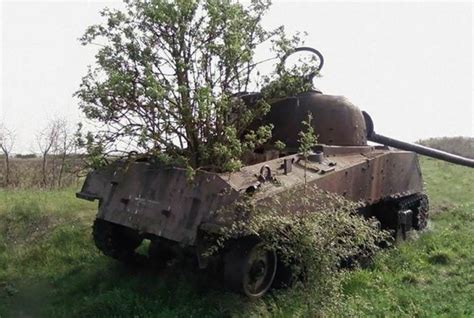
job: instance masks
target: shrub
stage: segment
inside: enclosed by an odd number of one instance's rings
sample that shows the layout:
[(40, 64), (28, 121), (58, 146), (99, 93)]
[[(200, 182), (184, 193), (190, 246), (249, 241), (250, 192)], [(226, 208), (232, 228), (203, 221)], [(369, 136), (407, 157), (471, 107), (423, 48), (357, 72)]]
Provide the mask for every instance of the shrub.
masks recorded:
[(379, 248), (379, 243), (388, 238), (388, 233), (380, 231), (374, 224), (374, 220), (363, 218), (357, 211), (360, 205), (346, 200), (334, 194), (325, 193), (313, 185), (305, 188), (299, 187), (256, 203), (249, 198), (233, 206), (217, 212), (217, 217), (222, 226), (218, 237), (209, 252), (214, 252), (225, 245), (229, 239), (245, 236), (256, 236), (265, 243), (266, 248), (276, 251), (283, 266), (289, 268), (295, 282), (291, 292), (279, 297), (288, 297), (293, 294), (298, 294), (306, 303), (309, 315), (314, 315), (336, 307), (342, 295), (341, 286), (341, 264), (358, 265), (358, 260), (370, 258)]

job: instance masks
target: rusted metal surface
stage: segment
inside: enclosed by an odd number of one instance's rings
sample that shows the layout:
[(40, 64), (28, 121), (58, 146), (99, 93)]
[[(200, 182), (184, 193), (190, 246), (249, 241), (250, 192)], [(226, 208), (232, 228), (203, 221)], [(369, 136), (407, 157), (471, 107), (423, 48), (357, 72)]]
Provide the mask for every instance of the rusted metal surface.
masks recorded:
[(263, 120), (263, 123), (271, 123), (275, 126), (272, 135), (272, 141), (282, 140), (291, 150), (296, 150), (298, 147), (299, 132), (303, 130), (302, 121), (307, 119), (308, 113), (312, 113), (315, 133), (318, 137), (319, 143), (328, 145), (351, 146), (362, 146), (367, 144), (365, 121), (361, 111), (344, 97), (321, 94), (317, 92), (309, 92), (297, 96), (281, 100), (273, 103), (270, 111)]
[[(355, 201), (363, 201), (369, 204), (374, 203), (386, 198), (404, 196), (422, 191), (422, 178), (416, 154), (410, 152), (390, 150), (376, 150), (371, 146), (346, 148), (335, 146), (319, 146), (325, 156), (323, 163), (309, 160), (305, 166), (303, 157), (297, 154), (242, 168), (241, 171), (228, 175), (227, 181), (237, 191), (245, 193), (248, 188), (257, 186), (258, 191), (255, 195), (256, 199), (264, 198), (286, 191), (291, 188), (299, 186), (305, 182), (305, 168), (306, 170), (306, 183), (316, 185), (323, 190), (340, 194), (348, 199)], [(275, 183), (261, 182), (261, 171), (263, 167), (270, 170)], [(292, 162), (291, 173), (285, 173), (285, 166)]]
[(113, 223), (132, 228), (143, 234), (151, 234), (185, 244), (194, 245), (198, 226), (207, 215), (218, 208), (235, 201), (238, 195), (219, 175), (205, 172), (198, 172), (191, 183), (186, 178), (186, 173), (185, 169), (156, 167), (146, 162), (133, 162), (125, 169), (116, 174), (106, 197), (104, 197), (98, 213), (98, 217)]
[(97, 199), (98, 201), (107, 196), (107, 191), (111, 188), (111, 183), (115, 174), (122, 168), (123, 162), (118, 161), (111, 164), (100, 169), (92, 170), (94, 171), (89, 172), (80, 192), (75, 195), (79, 198), (92, 201)]
[(422, 155), (438, 159), (456, 164), (474, 168), (474, 159), (467, 158), (460, 156), (452, 154), (439, 150), (411, 143), (404, 142), (391, 138), (373, 133), (370, 137), (371, 141), (383, 144), (399, 149), (415, 152)]
[[(191, 245), (195, 244), (198, 227), (204, 220), (209, 223), (212, 212), (236, 200), (239, 196), (254, 192), (255, 201), (266, 198), (299, 186), (305, 182), (305, 168), (307, 184), (315, 184), (324, 190), (340, 194), (348, 199), (356, 201), (364, 201), (369, 205), (385, 198), (409, 195), (422, 191), (422, 181), (417, 159), (414, 153), (388, 150), (384, 151), (376, 151), (371, 147), (352, 147), (350, 152), (334, 146), (319, 146), (325, 156), (323, 161), (309, 161), (304, 165), (302, 156), (296, 154), (254, 165), (245, 167), (238, 172), (220, 175), (203, 172), (198, 173), (191, 184), (187, 181), (185, 171), (177, 168), (159, 168), (145, 162), (135, 162), (128, 165), (118, 166), (109, 183), (101, 193), (94, 193), (94, 197), (102, 199), (98, 215), (99, 218), (137, 230), (141, 233), (156, 235), (171, 240)], [(105, 184), (98, 176), (104, 177), (104, 173), (92, 173), (85, 184), (89, 186), (100, 180), (97, 184)], [(86, 187), (81, 194), (91, 193), (91, 189)]]

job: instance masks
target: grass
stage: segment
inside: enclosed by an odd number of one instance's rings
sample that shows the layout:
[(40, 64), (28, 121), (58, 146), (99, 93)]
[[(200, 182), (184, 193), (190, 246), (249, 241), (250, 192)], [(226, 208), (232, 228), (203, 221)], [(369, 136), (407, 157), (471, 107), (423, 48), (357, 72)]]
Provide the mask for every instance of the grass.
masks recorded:
[(431, 219), (428, 230), (416, 239), (401, 244), (395, 249), (385, 251), (379, 254), (373, 267), (348, 273), (345, 284), (346, 304), (351, 313), (364, 316), (414, 316), (431, 317), (435, 316), (474, 317), (474, 174), (472, 170), (425, 158), (423, 164), (426, 186), (431, 202)]
[[(305, 305), (303, 299), (290, 290), (279, 292), (278, 302), (273, 294), (261, 300), (252, 302), (224, 290), (210, 273), (202, 273), (185, 265), (158, 272), (151, 269), (133, 270), (101, 255), (91, 241), (90, 227), (95, 215), (96, 204), (75, 199), (73, 188), (60, 191), (0, 191), (0, 317), (196, 317), (263, 316), (282, 317), (301, 316)], [(422, 165), (431, 205), (432, 216), (428, 230), (415, 239), (402, 243), (396, 248), (380, 252), (371, 268), (355, 270), (345, 274), (339, 316), (474, 316), (474, 170), (424, 158)]]

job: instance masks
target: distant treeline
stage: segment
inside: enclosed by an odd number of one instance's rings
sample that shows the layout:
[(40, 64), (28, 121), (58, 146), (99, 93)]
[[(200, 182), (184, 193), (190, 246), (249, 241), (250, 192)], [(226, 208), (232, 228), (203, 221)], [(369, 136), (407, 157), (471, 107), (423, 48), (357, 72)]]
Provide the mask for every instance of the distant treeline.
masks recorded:
[(32, 153), (30, 154), (17, 154), (16, 153), (15, 158), (20, 159), (30, 159), (39, 158), (40, 156), (36, 154)]
[(84, 168), (85, 166), (83, 157), (79, 155), (68, 155), (64, 157), (57, 155), (48, 155), (45, 160), (40, 156), (33, 154), (19, 155), (9, 158), (9, 172), (7, 177), (6, 158), (7, 157), (0, 155), (0, 187), (21, 188), (44, 188), (48, 189), (55, 188), (60, 188), (78, 185), (81, 177), (85, 173)]
[(417, 143), (425, 146), (430, 147), (451, 153), (462, 156), (474, 159), (474, 138), (466, 137), (441, 137), (437, 138), (431, 138), (423, 140), (418, 141)]
[[(32, 154), (20, 154), (9, 159), (9, 170), (8, 183), (6, 176), (6, 160), (5, 156), (0, 155), (0, 187), (31, 188), (59, 188), (79, 185), (81, 181), (81, 177), (87, 172), (84, 155), (70, 154), (64, 157), (63, 155), (47, 155), (46, 160), (40, 155)], [(474, 159), (474, 138), (464, 137), (443, 137), (439, 138), (432, 138), (418, 141), (417, 143), (426, 146)]]

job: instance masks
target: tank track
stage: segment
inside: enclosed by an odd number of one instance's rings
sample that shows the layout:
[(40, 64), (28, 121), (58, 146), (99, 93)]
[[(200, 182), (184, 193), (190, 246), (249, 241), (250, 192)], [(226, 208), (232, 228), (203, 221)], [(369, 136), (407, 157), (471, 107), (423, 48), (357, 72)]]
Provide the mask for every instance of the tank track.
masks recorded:
[(416, 194), (411, 196), (402, 198), (396, 201), (396, 207), (397, 211), (409, 209), (413, 211), (414, 215), (413, 224), (414, 229), (418, 230), (422, 230), (426, 228), (428, 221), (428, 217), (429, 205), (427, 196), (424, 194)]
[[(421, 193), (411, 195), (387, 200), (374, 205), (368, 215), (376, 217), (379, 221), (382, 229), (391, 232), (395, 240), (406, 240), (408, 233), (412, 230), (422, 230), (426, 228), (428, 221), (428, 211), (429, 207), (428, 203), (428, 199), (426, 195)], [(408, 218), (408, 214), (403, 212), (411, 209), (410, 217)]]

